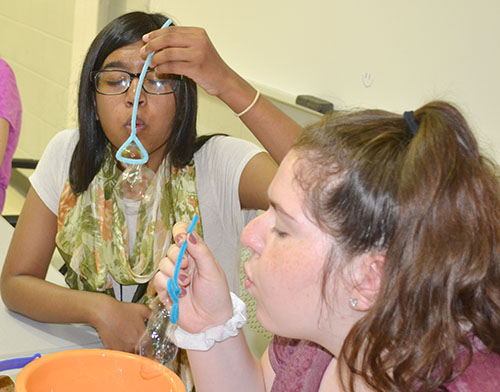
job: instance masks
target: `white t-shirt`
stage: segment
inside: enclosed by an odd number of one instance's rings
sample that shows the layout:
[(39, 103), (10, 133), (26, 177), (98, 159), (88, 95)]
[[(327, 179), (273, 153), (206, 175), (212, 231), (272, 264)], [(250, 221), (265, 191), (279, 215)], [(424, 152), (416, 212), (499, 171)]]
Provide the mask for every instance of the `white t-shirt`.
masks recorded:
[[(196, 170), (196, 181), (204, 239), (224, 270), (231, 290), (239, 294), (240, 235), (245, 225), (256, 216), (256, 210), (242, 210), (240, 206), (239, 193), (239, 183), (242, 172), (249, 160), (263, 150), (253, 143), (232, 137), (214, 136), (194, 155)], [(50, 141), (30, 179), (31, 185), (48, 208), (57, 216), (60, 196), (64, 186), (69, 177), (69, 168), (73, 152), (79, 137), (76, 128), (60, 132)], [(133, 205), (127, 215), (128, 228), (135, 228), (137, 209)], [(123, 286), (123, 301), (130, 301), (135, 291), (135, 286), (127, 287)], [(129, 231), (135, 234), (135, 229)]]

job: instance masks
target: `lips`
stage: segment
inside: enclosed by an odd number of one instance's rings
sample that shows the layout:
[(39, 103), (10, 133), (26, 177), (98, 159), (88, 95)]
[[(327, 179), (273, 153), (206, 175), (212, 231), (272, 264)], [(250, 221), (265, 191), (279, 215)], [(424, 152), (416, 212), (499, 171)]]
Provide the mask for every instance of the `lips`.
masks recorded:
[(249, 275), (248, 268), (248, 263), (246, 263), (243, 265), (243, 269), (246, 277), (244, 284), (246, 290), (248, 290), (251, 286), (255, 285), (254, 284)]
[[(146, 126), (146, 124), (141, 118), (137, 117), (136, 120), (136, 131), (137, 133), (143, 130)], [(132, 129), (132, 119), (130, 118), (125, 125), (128, 130), (131, 131)]]

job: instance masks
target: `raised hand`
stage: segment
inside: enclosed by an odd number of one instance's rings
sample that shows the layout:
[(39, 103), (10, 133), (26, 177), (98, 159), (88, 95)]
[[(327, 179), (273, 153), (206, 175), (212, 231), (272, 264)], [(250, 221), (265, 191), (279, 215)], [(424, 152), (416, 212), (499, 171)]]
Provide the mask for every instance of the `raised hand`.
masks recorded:
[[(181, 289), (181, 293), (179, 297), (179, 325), (188, 332), (197, 333), (214, 326), (223, 324), (231, 318), (233, 311), (227, 282), (224, 272), (206, 245), (197, 233), (193, 232), (188, 237), (188, 243), (186, 252), (182, 260), (178, 283)], [(173, 229), (175, 244), (171, 245), (167, 253), (167, 257), (160, 262), (159, 271), (155, 277), (154, 283), (160, 299), (169, 307), (169, 301), (167, 290), (167, 280), (173, 276), (175, 264), (180, 248), (186, 237), (187, 223), (177, 223)]]
[(233, 79), (240, 78), (221, 58), (213, 45), (204, 29), (195, 27), (171, 26), (170, 27), (154, 31), (145, 35), (142, 40), (147, 44), (141, 49), (141, 55), (145, 58), (150, 52), (155, 51), (150, 63), (150, 67), (161, 73), (171, 73), (186, 76), (193, 80), (209, 94), (220, 96)]

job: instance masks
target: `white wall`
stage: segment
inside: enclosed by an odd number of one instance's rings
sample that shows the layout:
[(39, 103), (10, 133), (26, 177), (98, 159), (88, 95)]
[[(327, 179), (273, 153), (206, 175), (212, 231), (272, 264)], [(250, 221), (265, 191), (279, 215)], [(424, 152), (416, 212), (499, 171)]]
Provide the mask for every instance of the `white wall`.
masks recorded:
[(53, 134), (66, 126), (67, 114), (68, 94), (73, 35), (73, 22), (74, 0), (51, 1), (47, 0), (39, 0), (35, 1), (21, 0), (12, 1), (2, 0), (0, 4), (0, 54), (12, 67), (16, 76), (23, 106), (22, 130), (16, 156), (38, 158)]
[(105, 23), (116, 16), (134, 9), (146, 9), (150, 0), (18, 0), (12, 1), (0, 0), (0, 54), (11, 66), (14, 70), (20, 91), (23, 108), (23, 123), (18, 147), (15, 156), (20, 157), (39, 158), (49, 140), (61, 129), (77, 126), (77, 112), (76, 105), (80, 71), (84, 57), (92, 40)]
[(500, 5), (499, 0), (379, 0), (254, 0), (250, 1), (218, 0), (213, 1), (199, 0), (151, 0), (151, 9), (170, 13), (181, 24), (205, 27), (224, 59), (245, 77), (293, 98), (299, 94), (311, 94), (332, 101), (337, 108), (378, 107), (398, 112), (417, 108), (428, 100), (443, 99), (455, 102), (462, 109), (479, 136), (482, 144), (500, 163), (500, 136), (497, 114), (500, 103), (500, 24), (498, 20)]
[[(337, 108), (364, 107), (379, 107), (400, 112), (417, 107), (430, 99), (442, 98), (456, 102), (463, 110), (480, 137), (481, 144), (500, 162), (500, 136), (496, 119), (500, 98), (500, 25), (495, 21), (500, 12), (500, 2), (496, 0), (478, 0), (474, 2), (462, 0), (381, 0), (376, 2), (367, 0), (253, 0), (249, 2), (229, 0), (83, 0), (1, 0), (0, 8), (0, 53), (12, 66), (18, 79), (24, 108), (23, 127), (17, 156), (39, 157), (49, 139), (62, 128), (76, 125), (76, 91), (81, 62), (90, 42), (101, 27), (116, 15), (133, 10), (160, 11), (170, 14), (181, 24), (205, 27), (224, 59), (265, 93), (283, 102), (293, 102), (297, 94), (311, 94), (332, 101)], [(201, 132), (226, 132), (252, 139), (248, 132), (223, 105), (201, 92), (199, 124)], [(285, 109), (304, 124), (316, 118), (309, 113), (285, 104)]]

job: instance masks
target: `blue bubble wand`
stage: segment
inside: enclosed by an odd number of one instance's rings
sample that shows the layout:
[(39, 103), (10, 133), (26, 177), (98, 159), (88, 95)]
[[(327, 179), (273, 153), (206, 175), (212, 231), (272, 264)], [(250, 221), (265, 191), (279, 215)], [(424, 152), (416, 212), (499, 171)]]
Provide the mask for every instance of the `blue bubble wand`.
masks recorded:
[(173, 277), (169, 278), (167, 282), (167, 290), (172, 301), (173, 305), (172, 304), (170, 319), (173, 324), (177, 324), (179, 315), (179, 294), (182, 292), (178, 284), (178, 277), (182, 259), (186, 250), (188, 238), (189, 234), (193, 231), (199, 217), (195, 214), (189, 226), (187, 231), (187, 235), (185, 240), (181, 246), (175, 265)]
[[(155, 52), (153, 50), (147, 57), (140, 74), (135, 96), (134, 100), (131, 124), (131, 133), (129, 137), (116, 152), (116, 159), (121, 162), (134, 165), (140, 165), (145, 164), (148, 160), (150, 156), (139, 140), (136, 135), (136, 122), (138, 106), (140, 96), (143, 83), (150, 64), (151, 58)], [(136, 158), (125, 156), (124, 152), (129, 152), (125, 150), (133, 144), (135, 144), (139, 150), (139, 157)], [(172, 24), (172, 20), (168, 19), (161, 28), (165, 28)]]
[(41, 357), (41, 353), (37, 353), (30, 357), (25, 357), (9, 359), (0, 361), (0, 371), (5, 371), (9, 370), (22, 368), (29, 363), (36, 359)]

